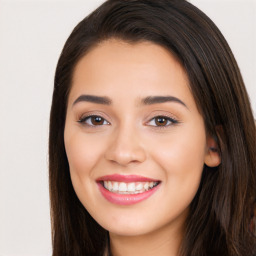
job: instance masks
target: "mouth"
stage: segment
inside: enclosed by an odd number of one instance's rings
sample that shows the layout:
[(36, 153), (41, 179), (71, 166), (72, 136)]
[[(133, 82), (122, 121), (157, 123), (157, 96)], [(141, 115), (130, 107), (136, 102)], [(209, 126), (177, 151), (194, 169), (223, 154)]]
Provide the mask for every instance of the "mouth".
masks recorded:
[(102, 177), (96, 180), (100, 191), (104, 198), (110, 202), (115, 204), (124, 205), (129, 205), (133, 204), (138, 203), (148, 198), (156, 192), (161, 182), (162, 181), (155, 180), (148, 178), (140, 176), (134, 175), (120, 175), (116, 174)]
[(123, 182), (111, 181), (102, 181), (101, 185), (102, 184), (104, 188), (111, 192), (119, 194), (136, 194), (143, 193), (157, 186), (160, 182), (153, 181), (149, 182), (133, 182), (127, 183)]

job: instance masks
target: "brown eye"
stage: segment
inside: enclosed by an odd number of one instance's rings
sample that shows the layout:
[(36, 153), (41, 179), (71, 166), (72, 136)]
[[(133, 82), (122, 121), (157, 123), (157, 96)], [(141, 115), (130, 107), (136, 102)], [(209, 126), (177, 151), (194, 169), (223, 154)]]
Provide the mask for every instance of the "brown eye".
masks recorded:
[(148, 125), (158, 127), (167, 127), (171, 125), (173, 125), (177, 123), (178, 123), (178, 121), (172, 118), (164, 116), (157, 116), (153, 118), (148, 122)]
[(156, 125), (159, 126), (163, 126), (167, 125), (168, 121), (167, 118), (163, 117), (157, 117), (155, 120)]
[(78, 121), (81, 123), (82, 123), (86, 124), (90, 126), (99, 126), (109, 124), (109, 122), (108, 122), (103, 118), (100, 116), (92, 115), (94, 116), (88, 116)]
[(91, 117), (91, 123), (94, 125), (103, 125), (104, 123), (104, 119), (98, 116), (95, 116)]

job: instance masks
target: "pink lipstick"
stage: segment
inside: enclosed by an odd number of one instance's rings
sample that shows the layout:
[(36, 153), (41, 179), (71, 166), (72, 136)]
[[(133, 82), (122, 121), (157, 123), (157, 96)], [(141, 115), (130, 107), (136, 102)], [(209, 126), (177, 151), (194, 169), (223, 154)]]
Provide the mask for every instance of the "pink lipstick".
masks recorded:
[(159, 187), (160, 181), (153, 179), (141, 176), (135, 175), (126, 175), (112, 174), (114, 175), (109, 175), (98, 178), (97, 181), (98, 186), (101, 193), (105, 199), (112, 203), (122, 205), (129, 205), (138, 203), (148, 198), (152, 195), (157, 191)]

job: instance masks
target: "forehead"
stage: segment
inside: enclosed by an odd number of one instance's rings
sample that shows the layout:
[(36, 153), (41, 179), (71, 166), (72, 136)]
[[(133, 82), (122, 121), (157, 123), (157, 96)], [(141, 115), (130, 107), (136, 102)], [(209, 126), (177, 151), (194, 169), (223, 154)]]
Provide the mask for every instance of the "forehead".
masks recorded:
[(83, 93), (89, 94), (106, 95), (121, 97), (142, 97), (150, 95), (170, 95), (188, 99), (193, 101), (189, 86), (188, 78), (183, 68), (177, 59), (166, 49), (156, 44), (150, 42), (128, 43), (120, 40), (110, 39), (99, 44), (86, 54), (77, 64), (74, 71), (70, 95), (71, 99)]

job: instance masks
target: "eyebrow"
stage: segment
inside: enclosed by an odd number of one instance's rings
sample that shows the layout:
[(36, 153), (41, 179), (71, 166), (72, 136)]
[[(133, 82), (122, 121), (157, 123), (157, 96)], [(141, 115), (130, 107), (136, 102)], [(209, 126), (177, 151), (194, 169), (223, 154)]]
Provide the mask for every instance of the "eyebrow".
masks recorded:
[(175, 102), (180, 104), (186, 107), (187, 108), (188, 108), (184, 102), (177, 98), (173, 96), (150, 96), (148, 97), (147, 97), (143, 99), (142, 98), (142, 103), (145, 105), (151, 105), (161, 103), (171, 102)]
[(73, 106), (78, 103), (81, 102), (86, 101), (84, 102), (89, 102), (99, 104), (107, 105), (111, 105), (112, 103), (111, 99), (107, 97), (96, 96), (92, 95), (82, 95), (80, 96), (74, 101)]
[[(173, 96), (149, 96), (147, 97), (142, 99), (141, 101), (142, 105), (150, 105), (162, 103), (171, 102), (175, 102), (180, 104), (188, 108), (184, 102), (177, 98)], [(83, 95), (81, 95), (74, 101), (73, 106), (78, 103), (81, 102), (88, 102), (105, 105), (110, 105), (112, 104), (112, 100), (109, 98), (105, 96), (84, 95)]]

